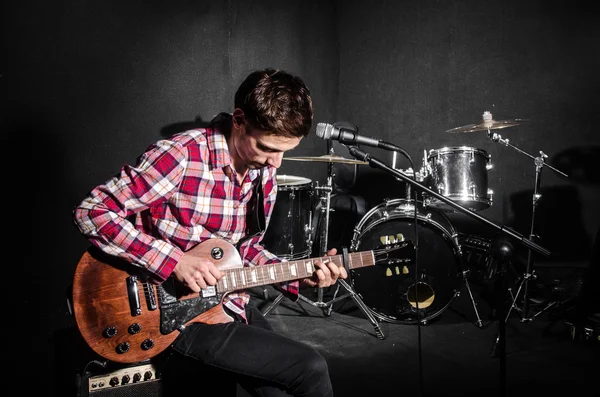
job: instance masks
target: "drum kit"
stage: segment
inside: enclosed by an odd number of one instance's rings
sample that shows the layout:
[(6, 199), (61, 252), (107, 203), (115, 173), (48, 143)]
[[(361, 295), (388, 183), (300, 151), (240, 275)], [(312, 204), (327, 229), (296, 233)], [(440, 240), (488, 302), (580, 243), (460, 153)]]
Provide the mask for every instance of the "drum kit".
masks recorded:
[[(404, 260), (384, 260), (374, 268), (363, 268), (349, 271), (349, 282), (339, 279), (333, 299), (324, 303), (321, 288), (316, 302), (300, 295), (301, 300), (331, 312), (333, 303), (348, 297), (352, 298), (372, 322), (379, 337), (383, 338), (376, 321), (406, 324), (426, 324), (443, 313), (460, 293), (462, 282), (466, 285), (477, 319), (477, 326), (483, 327), (467, 277), (470, 270), (465, 264), (464, 251), (467, 242), (450, 221), (448, 214), (456, 211), (453, 206), (425, 192), (412, 192), (407, 186), (406, 197), (388, 199), (369, 210), (355, 226), (349, 248), (351, 252), (377, 249), (391, 239), (401, 238), (406, 241), (418, 241), (418, 248)], [(321, 256), (328, 250), (327, 242), (331, 194), (333, 190), (333, 164), (368, 165), (368, 161), (345, 158), (334, 154), (328, 141), (328, 155), (312, 157), (288, 157), (283, 160), (326, 163), (328, 167), (327, 183), (322, 186), (307, 178), (289, 175), (277, 175), (278, 195), (273, 214), (263, 240), (265, 247), (278, 256), (292, 260), (311, 257), (314, 240), (319, 236)], [(442, 196), (473, 212), (485, 210), (493, 205), (493, 191), (488, 188), (488, 173), (493, 167), (490, 155), (483, 149), (465, 146), (454, 146), (425, 151), (421, 169), (416, 172), (411, 169), (397, 171)], [(489, 112), (485, 112), (481, 123), (467, 125), (445, 131), (452, 134), (486, 131), (491, 140), (515, 147), (491, 131), (520, 125), (525, 119), (494, 121)], [(544, 160), (536, 157), (536, 189), (534, 198), (538, 197), (539, 173)], [(492, 240), (480, 239), (486, 252)], [(525, 288), (532, 269), (529, 265), (524, 279)], [(281, 294), (264, 314), (270, 312), (283, 296)], [(337, 297), (340, 283), (348, 293)], [(325, 218), (322, 222), (315, 222), (316, 214)], [(492, 262), (491, 256), (488, 252), (485, 260)], [(517, 293), (511, 307), (516, 307)]]

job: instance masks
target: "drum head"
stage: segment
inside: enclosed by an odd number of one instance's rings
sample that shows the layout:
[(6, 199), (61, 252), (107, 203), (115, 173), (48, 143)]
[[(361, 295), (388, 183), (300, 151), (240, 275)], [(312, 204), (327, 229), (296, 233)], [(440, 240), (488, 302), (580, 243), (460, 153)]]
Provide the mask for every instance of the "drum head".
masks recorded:
[(306, 186), (311, 184), (313, 180), (306, 178), (297, 176), (289, 175), (276, 175), (276, 179), (278, 186), (278, 190), (284, 190), (296, 187)]
[[(461, 263), (460, 251), (447, 228), (430, 217), (420, 214), (418, 218), (418, 250), (416, 250), (414, 217), (406, 213), (396, 212), (388, 217), (383, 217), (373, 222), (364, 222), (367, 226), (354, 238), (352, 246), (355, 251), (377, 250), (382, 249), (388, 244), (401, 239), (411, 242), (405, 253), (394, 258), (376, 258), (376, 265), (351, 271), (352, 284), (367, 306), (378, 318), (389, 322), (410, 324), (425, 323), (440, 315), (456, 296), (460, 287)], [(378, 215), (371, 214), (375, 219)]]

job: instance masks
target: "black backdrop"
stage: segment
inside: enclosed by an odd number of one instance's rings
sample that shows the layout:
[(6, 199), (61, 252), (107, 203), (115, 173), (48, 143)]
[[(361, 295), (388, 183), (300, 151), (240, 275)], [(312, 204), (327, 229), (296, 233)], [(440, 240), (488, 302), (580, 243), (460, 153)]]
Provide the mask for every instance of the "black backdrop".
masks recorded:
[[(406, 149), (418, 169), (427, 151), (448, 146), (465, 146), (483, 149), (490, 153), (494, 167), (489, 174), (489, 185), (494, 191), (493, 207), (479, 213), (495, 222), (511, 225), (527, 235), (535, 167), (532, 159), (511, 148), (490, 141), (484, 133), (446, 134), (447, 129), (478, 122), (486, 109), (497, 119), (528, 118), (529, 122), (498, 132), (512, 144), (537, 157), (540, 150), (548, 155), (547, 162), (571, 176), (565, 179), (547, 168), (542, 173), (542, 203), (539, 216), (542, 244), (560, 253), (560, 260), (586, 260), (600, 221), (598, 105), (600, 37), (599, 14), (583, 1), (400, 1), (396, 2), (334, 1), (149, 1), (68, 1), (48, 2), (4, 2), (4, 59), (1, 79), (3, 96), (2, 121), (5, 284), (9, 286), (10, 328), (18, 370), (35, 363), (39, 378), (27, 384), (46, 393), (63, 385), (57, 373), (69, 375), (65, 362), (71, 361), (78, 342), (65, 300), (74, 269), (87, 244), (71, 223), (71, 210), (89, 189), (118, 171), (121, 164), (132, 161), (149, 144), (167, 134), (230, 109), (235, 88), (249, 71), (270, 65), (301, 74), (312, 89), (316, 110), (315, 122), (354, 122), (363, 134), (394, 142)], [(367, 197), (372, 207), (385, 198), (399, 197), (403, 190), (393, 178), (367, 166), (360, 166), (355, 193)], [(315, 182), (325, 183), (326, 164), (285, 161), (280, 173), (306, 177)], [(327, 145), (314, 136), (290, 155), (324, 155)], [(372, 155), (389, 162), (390, 154), (372, 150)], [(401, 157), (397, 167), (408, 168), (410, 164)]]

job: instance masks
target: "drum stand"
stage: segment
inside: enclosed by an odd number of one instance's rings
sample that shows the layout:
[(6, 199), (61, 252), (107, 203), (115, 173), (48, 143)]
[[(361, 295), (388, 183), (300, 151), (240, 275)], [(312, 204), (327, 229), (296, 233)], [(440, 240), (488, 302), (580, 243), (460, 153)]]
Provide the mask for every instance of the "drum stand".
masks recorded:
[[(336, 289), (332, 299), (327, 302), (323, 301), (323, 288), (317, 288), (317, 301), (313, 301), (299, 293), (299, 299), (313, 306), (323, 309), (326, 316), (331, 315), (333, 304), (349, 297), (353, 299), (356, 304), (366, 316), (373, 326), (377, 339), (386, 339), (376, 319), (359, 296), (347, 282), (343, 279), (338, 279), (336, 283)], [(328, 246), (328, 239), (329, 219), (331, 196), (333, 180), (333, 166), (332, 162), (328, 162), (328, 170), (327, 185), (315, 188), (316, 190), (325, 192), (324, 198), (321, 199), (324, 205), (321, 206), (321, 211), (324, 215), (323, 224), (319, 231), (320, 243), (320, 253), (326, 253)], [(271, 311), (278, 305), (283, 298), (283, 294), (280, 293), (270, 306), (263, 311), (263, 315), (267, 315)], [(347, 292), (341, 296), (337, 296), (339, 292), (340, 285), (345, 288)]]
[[(521, 322), (530, 322), (553, 306), (559, 303), (555, 300), (550, 301), (547, 305), (531, 317), (529, 317), (529, 281), (536, 278), (533, 268), (533, 252), (529, 249), (527, 263), (525, 273), (514, 296), (510, 288), (509, 291), (512, 299), (512, 303), (506, 314), (505, 322), (507, 321), (513, 309), (517, 310), (521, 312)], [(503, 139), (498, 133), (492, 133), (488, 129), (488, 136), (492, 141), (502, 143), (526, 155), (534, 160), (535, 168), (535, 183), (533, 197), (529, 239), (533, 241), (536, 236), (534, 232), (536, 207), (541, 197), (539, 191), (541, 180), (541, 171), (545, 165), (564, 177), (568, 177), (566, 174), (545, 163), (545, 160), (548, 156), (541, 151), (539, 157), (535, 157), (516, 147), (510, 144), (508, 139)], [(523, 290), (523, 304), (522, 309), (519, 309), (516, 303), (520, 294)]]

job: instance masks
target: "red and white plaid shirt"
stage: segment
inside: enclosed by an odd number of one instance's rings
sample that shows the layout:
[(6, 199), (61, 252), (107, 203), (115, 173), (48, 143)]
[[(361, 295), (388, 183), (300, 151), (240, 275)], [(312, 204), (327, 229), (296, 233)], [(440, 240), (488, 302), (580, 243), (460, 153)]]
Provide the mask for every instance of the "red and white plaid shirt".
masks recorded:
[[(210, 238), (221, 238), (235, 245), (245, 236), (247, 207), (254, 192), (253, 188), (260, 174), (259, 170), (250, 170), (241, 185), (237, 182), (225, 136), (215, 127), (187, 131), (153, 144), (138, 159), (135, 166), (127, 165), (122, 167), (120, 174), (93, 189), (87, 197), (74, 209), (74, 220), (81, 233), (89, 239), (91, 243), (107, 253), (124, 259), (149, 271), (152, 281), (159, 284), (168, 278), (185, 251)], [(254, 266), (282, 261), (259, 244), (264, 235), (260, 234), (242, 243), (239, 249), (244, 266)], [(266, 226), (271, 218), (277, 192), (276, 171), (275, 167), (265, 167), (263, 175), (264, 209)], [(244, 317), (244, 307), (249, 301), (249, 295), (240, 290), (225, 296), (224, 305)], [(298, 295), (298, 281), (279, 285), (290, 298), (296, 299)], [(134, 220), (129, 217), (135, 214)]]

